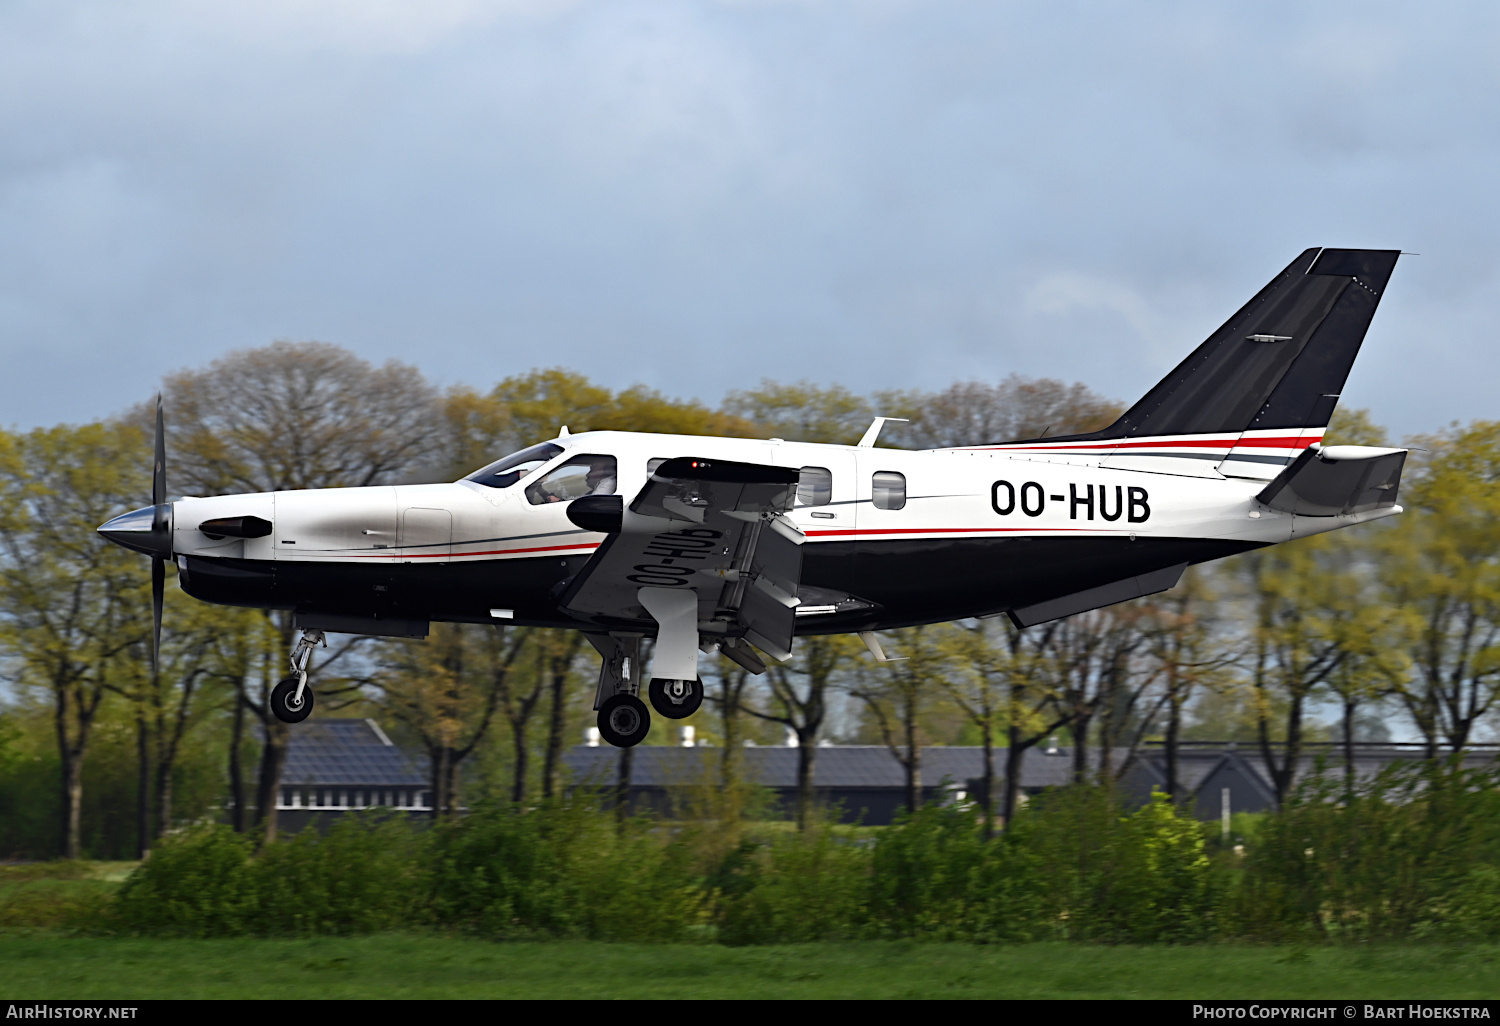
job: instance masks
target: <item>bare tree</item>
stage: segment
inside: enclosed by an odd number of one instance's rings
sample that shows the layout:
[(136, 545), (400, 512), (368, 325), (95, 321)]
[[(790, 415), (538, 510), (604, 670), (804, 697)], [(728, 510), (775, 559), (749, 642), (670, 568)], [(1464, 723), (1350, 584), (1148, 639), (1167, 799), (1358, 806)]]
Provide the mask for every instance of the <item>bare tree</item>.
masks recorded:
[(996, 385), (979, 381), (959, 382), (938, 393), (889, 392), (876, 395), (876, 413), (910, 418), (906, 425), (891, 425), (888, 429), (892, 443), (923, 449), (971, 445), (1095, 430), (1113, 422), (1123, 410), (1121, 404), (1100, 396), (1081, 383), (1068, 384), (1055, 379), (1031, 379), (1012, 374)]
[(936, 681), (944, 671), (951, 654), (942, 643), (942, 628), (916, 627), (895, 633), (891, 650), (899, 654), (879, 668), (864, 668), (850, 693), (862, 701), (874, 719), (886, 747), (902, 766), (905, 777), (906, 808), (912, 813), (920, 808), (922, 799), (921, 753), (923, 741), (922, 721), (937, 688)]
[(442, 421), (437, 393), (414, 367), (393, 362), (377, 368), (341, 347), (317, 342), (283, 342), (228, 354), (203, 370), (181, 371), (166, 378), (164, 391), (171, 486), (199, 494), (373, 485), (402, 479), (439, 460)]
[[(264, 347), (230, 353), (203, 369), (169, 375), (164, 385), (169, 483), (174, 490), (203, 494), (373, 485), (432, 475), (443, 462), (443, 421), (438, 394), (414, 367), (391, 362), (377, 368), (343, 348), (325, 343), (280, 341)], [(288, 613), (273, 611), (267, 614), (276, 631), (278, 652), (265, 660), (251, 653), (240, 677), (244, 704), (260, 721), (263, 741), (257, 788), (257, 815), (269, 840), (277, 831), (276, 803), (289, 734), (285, 726), (270, 713), (266, 694), (279, 676), (294, 633)], [(351, 641), (317, 664), (326, 670), (336, 658), (352, 650)], [(143, 425), (151, 415), (143, 405), (133, 415)]]
[(1007, 740), (1004, 801), (1001, 815), (1007, 831), (1012, 824), (1019, 804), (1022, 772), (1027, 751), (1070, 723), (1072, 713), (1060, 699), (1060, 683), (1049, 650), (1060, 623), (1055, 621), (1025, 630), (1009, 629), (1005, 640), (1004, 657), (1008, 665), (1006, 707), (1006, 726)]
[(1205, 588), (1202, 569), (1192, 568), (1178, 588), (1150, 600), (1146, 633), (1148, 657), (1155, 663), (1161, 684), (1158, 702), (1148, 721), (1155, 721), (1158, 715), (1165, 714), (1164, 741), (1166, 792), (1176, 802), (1184, 797), (1180, 773), (1180, 745), (1184, 709), (1201, 687), (1223, 688), (1229, 684), (1228, 673), (1239, 657), (1231, 642), (1216, 630), (1213, 595)]
[(852, 651), (854, 642), (844, 636), (832, 635), (799, 639), (796, 659), (789, 664), (771, 666), (766, 676), (768, 688), (778, 711), (768, 711), (746, 706), (746, 711), (759, 718), (782, 724), (794, 732), (798, 740), (797, 803), (796, 817), (799, 829), (806, 829), (815, 803), (814, 784), (818, 737), (827, 715), (829, 693), (836, 674)]
[(568, 685), (573, 678), (573, 670), (585, 637), (579, 631), (549, 631), (539, 637), (539, 643), (545, 650), (545, 664), (549, 687), (550, 714), (544, 759), (542, 785), (543, 797), (552, 798), (559, 790), (568, 706)]
[(720, 785), (727, 794), (738, 786), (742, 743), (741, 732), (741, 715), (747, 711), (745, 691), (752, 678), (750, 671), (722, 657), (717, 662), (719, 688), (717, 695), (709, 695), (708, 699), (718, 708), (720, 722), (720, 729), (723, 745), (720, 757)]

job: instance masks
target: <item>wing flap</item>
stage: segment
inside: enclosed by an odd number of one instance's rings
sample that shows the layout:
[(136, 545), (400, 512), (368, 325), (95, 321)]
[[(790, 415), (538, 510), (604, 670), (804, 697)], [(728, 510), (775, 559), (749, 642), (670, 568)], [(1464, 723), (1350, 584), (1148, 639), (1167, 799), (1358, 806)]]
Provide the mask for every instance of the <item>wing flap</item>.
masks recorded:
[(799, 473), (785, 468), (680, 457), (659, 465), (642, 491), (621, 510), (617, 523), (611, 510), (593, 522), (616, 527), (567, 589), (559, 603), (569, 612), (605, 626), (650, 628), (654, 620), (638, 598), (642, 588), (687, 589), (697, 594), (699, 630), (714, 636), (746, 639), (774, 658), (785, 659), (790, 655), (801, 565), (801, 532), (781, 515), (792, 508)]

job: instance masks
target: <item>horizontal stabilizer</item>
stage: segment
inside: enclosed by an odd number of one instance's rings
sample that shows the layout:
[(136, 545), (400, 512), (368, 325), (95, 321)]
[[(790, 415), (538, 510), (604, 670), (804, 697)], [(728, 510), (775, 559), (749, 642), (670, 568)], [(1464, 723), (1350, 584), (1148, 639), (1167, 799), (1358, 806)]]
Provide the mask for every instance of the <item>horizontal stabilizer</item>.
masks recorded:
[(1009, 611), (1009, 617), (1016, 628), (1025, 628), (1064, 617), (1168, 590), (1176, 585), (1189, 564), (1184, 562), (1169, 567), (1058, 598)]
[(1395, 505), (1407, 450), (1357, 446), (1330, 446), (1317, 451), (1307, 449), (1256, 496), (1258, 501), (1273, 509), (1301, 516), (1323, 517), (1354, 514)]

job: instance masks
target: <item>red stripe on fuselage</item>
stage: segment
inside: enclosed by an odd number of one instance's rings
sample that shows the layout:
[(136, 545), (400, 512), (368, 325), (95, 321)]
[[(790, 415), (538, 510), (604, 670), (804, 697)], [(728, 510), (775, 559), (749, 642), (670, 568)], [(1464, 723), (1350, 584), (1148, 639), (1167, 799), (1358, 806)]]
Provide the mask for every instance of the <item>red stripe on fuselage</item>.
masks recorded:
[(1047, 446), (1035, 445), (979, 447), (982, 451), (1011, 451), (1022, 452), (1033, 451), (1086, 452), (1141, 448), (1208, 449), (1232, 449), (1238, 447), (1277, 448), (1304, 448), (1319, 440), (1318, 437), (1283, 436), (1273, 437), (1229, 439), (1145, 441), (1109, 443), (1105, 442)]
[(1058, 532), (1098, 532), (1117, 529), (1087, 528), (1048, 528), (1028, 527), (1006, 528), (972, 528), (851, 529), (816, 531), (808, 531), (804, 532), (807, 537), (845, 536), (854, 535), (888, 535), (974, 533), (1035, 533)]
[(502, 555), (586, 549), (593, 550), (599, 547), (598, 543), (581, 543), (579, 544), (471, 552), (447, 553), (433, 553), (411, 554), (396, 552), (377, 554), (351, 554), (349, 558), (377, 558), (406, 560), (428, 558), (439, 558), (448, 559), (475, 556)]

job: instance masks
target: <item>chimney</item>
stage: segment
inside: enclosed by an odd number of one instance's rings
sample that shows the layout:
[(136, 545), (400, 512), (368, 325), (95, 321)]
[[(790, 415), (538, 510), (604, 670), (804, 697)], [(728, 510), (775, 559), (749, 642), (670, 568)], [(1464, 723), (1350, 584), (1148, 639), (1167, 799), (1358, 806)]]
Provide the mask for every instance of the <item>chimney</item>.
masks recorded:
[(795, 730), (788, 726), (785, 735), (785, 746), (791, 748), (795, 748), (799, 747), (799, 739)]
[(588, 726), (583, 733), (583, 742), (585, 746), (592, 747), (599, 747), (602, 739), (600, 732), (597, 726)]
[(679, 726), (679, 746), (686, 748), (691, 748), (695, 747), (695, 727), (689, 725)]

